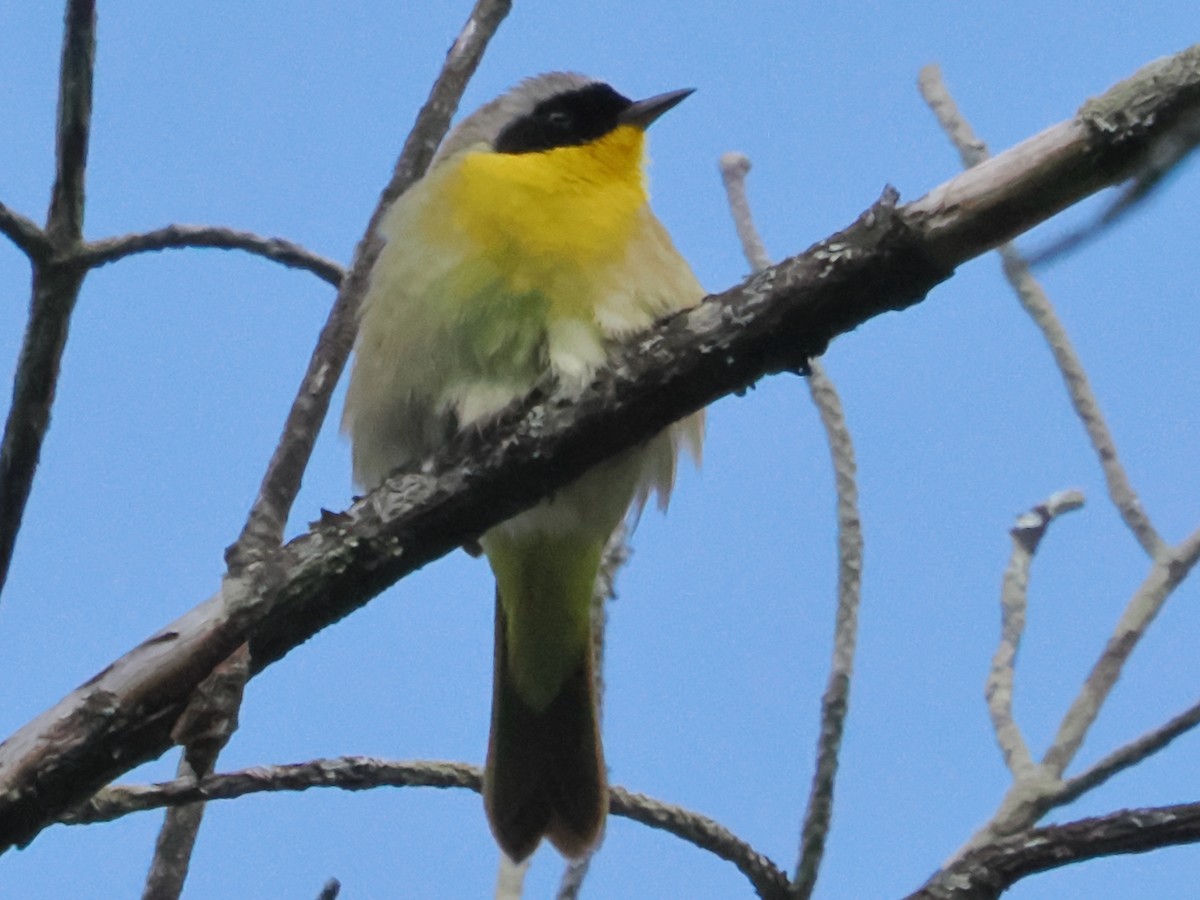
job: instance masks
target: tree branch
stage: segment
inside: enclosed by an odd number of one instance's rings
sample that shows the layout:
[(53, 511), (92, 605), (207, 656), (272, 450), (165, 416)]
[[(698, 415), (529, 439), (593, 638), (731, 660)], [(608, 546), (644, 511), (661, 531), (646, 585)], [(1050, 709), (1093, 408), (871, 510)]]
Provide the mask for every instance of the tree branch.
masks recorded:
[(1091, 859), (1120, 854), (1140, 853), (1200, 840), (1200, 803), (1164, 807), (1124, 810), (1100, 817), (1036, 829), (977, 848), (934, 876), (930, 881), (905, 900), (994, 900), (1020, 879), (1041, 872)]
[[(322, 786), (354, 791), (385, 787), (466, 788), (479, 793), (483, 777), (480, 768), (457, 762), (431, 761), (396, 762), (365, 757), (341, 757), (288, 765), (262, 766), (198, 779), (186, 778), (153, 785), (116, 786), (104, 789), (63, 816), (60, 821), (72, 825), (111, 821), (129, 814), (169, 806), (235, 798), (261, 792), (301, 791)], [(618, 787), (609, 788), (611, 813), (669, 832), (736, 865), (752, 881), (763, 897), (783, 897), (788, 882), (785, 874), (769, 860), (713, 820), (679, 807)]]
[[(863, 558), (863, 540), (859, 513), (855, 452), (836, 388), (817, 359), (809, 362), (808, 389), (824, 428), (834, 467), (837, 501), (838, 590), (835, 620), (833, 657), (822, 703), (816, 765), (802, 831), (795, 877), (789, 887), (789, 897), (808, 900), (814, 890), (832, 819), (834, 790), (849, 698), (856, 642)], [(745, 256), (755, 272), (768, 268), (771, 262), (753, 221), (744, 181), (751, 168), (750, 160), (740, 153), (727, 153), (721, 158), (720, 167), (731, 213)]]
[(48, 238), (40, 227), (32, 220), (13, 210), (0, 202), (0, 233), (6, 236), (36, 264), (44, 262), (52, 253), (52, 248)]
[(1145, 77), (1156, 102), (1138, 102), (1139, 116), (1114, 133), (1082, 120), (1059, 126), (960, 176), (913, 204), (896, 209), (891, 193), (848, 229), (688, 311), (674, 315), (615, 351), (612, 369), (577, 397), (537, 392), (480, 433), (464, 432), (421, 474), (398, 475), (341, 514), (327, 514), (304, 535), (266, 557), (242, 579), (227, 579), (219, 594), (160, 631), (0, 744), (0, 849), (29, 842), (50, 821), (118, 775), (169, 747), (169, 731), (195, 685), (247, 638), (257, 672), (412, 571), (464, 544), (581, 475), (587, 469), (725, 394), (742, 390), (768, 373), (799, 370), (833, 338), (886, 311), (911, 306), (950, 274), (951, 266), (1011, 236), (1012, 230), (1053, 214), (1071, 197), (1084, 195), (1125, 172), (1127, 159), (1188, 104), (1200, 105), (1199, 47), (1179, 56), (1190, 65), (1191, 80), (1166, 80), (1158, 62)]
[(1151, 570), (1126, 607), (1113, 633), (1063, 720), (1052, 744), (1042, 762), (1059, 778), (1074, 757), (1133, 650), (1174, 589), (1200, 560), (1200, 529), (1175, 548), (1165, 553), (1152, 565)]
[(1196, 703), (1158, 728), (1154, 729), (1106, 756), (1078, 775), (1063, 782), (1062, 787), (1055, 796), (1055, 806), (1065, 805), (1077, 799), (1088, 791), (1104, 783), (1115, 775), (1137, 764), (1166, 747), (1175, 739), (1200, 724), (1200, 703)]
[[(68, 257), (81, 241), (85, 198), (85, 172), (91, 116), (96, 17), (93, 0), (69, 0), (66, 11), (60, 70), (56, 143), (56, 172), (45, 232), (46, 243), (37, 247), (42, 257), (31, 256), (34, 266), (31, 311), (17, 365), (12, 399), (0, 447), (0, 593), (4, 586), (48, 426), (72, 312), (86, 271), (67, 263), (58, 263), (45, 255), (48, 248), (54, 257)], [(28, 222), (8, 212), (6, 233), (16, 234), (32, 246)]]
[[(1039, 329), (1050, 348), (1077, 416), (1083, 424), (1102, 468), (1110, 497), (1127, 526), (1152, 558), (1164, 550), (1165, 544), (1146, 515), (1118, 456), (1114, 440), (1092, 390), (1084, 367), (1052, 305), (1027, 263), (1015, 246), (1006, 242), (999, 249), (1005, 274), (1020, 303)], [(970, 168), (990, 159), (987, 146), (974, 132), (949, 93), (937, 66), (927, 66), (920, 72), (919, 87), (942, 127), (959, 152), (964, 166)], [(1181, 118), (1189, 122), (1196, 113)], [(1174, 129), (1168, 129), (1164, 134), (1170, 136)]]
[(289, 267), (308, 271), (337, 288), (345, 273), (340, 264), (285, 239), (264, 237), (256, 234), (225, 227), (172, 224), (153, 231), (124, 235), (86, 243), (73, 257), (78, 264), (90, 269), (111, 263), (135, 254), (181, 248), (208, 248), (238, 250), (257, 255)]
[(96, 32), (95, 0), (68, 0), (65, 16), (64, 35), (61, 56), (56, 137), (56, 177), (52, 192), (46, 231), (57, 250), (72, 248), (81, 241), (84, 216), (85, 194), (85, 174), (91, 121)]

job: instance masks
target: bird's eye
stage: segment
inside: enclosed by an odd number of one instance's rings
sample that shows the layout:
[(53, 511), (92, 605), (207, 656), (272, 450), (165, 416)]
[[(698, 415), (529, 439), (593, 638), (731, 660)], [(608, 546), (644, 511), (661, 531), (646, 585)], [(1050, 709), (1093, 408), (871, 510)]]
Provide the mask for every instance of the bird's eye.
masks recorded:
[(546, 124), (557, 130), (566, 131), (570, 129), (572, 124), (572, 117), (566, 112), (559, 110), (553, 110), (546, 113), (545, 118)]

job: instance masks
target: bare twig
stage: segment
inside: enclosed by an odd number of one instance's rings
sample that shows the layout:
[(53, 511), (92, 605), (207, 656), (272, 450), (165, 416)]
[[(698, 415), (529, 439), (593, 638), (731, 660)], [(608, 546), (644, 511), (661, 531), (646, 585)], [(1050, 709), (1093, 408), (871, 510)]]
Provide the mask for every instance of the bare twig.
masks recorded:
[(750, 265), (752, 272), (756, 273), (770, 267), (771, 261), (753, 221), (745, 186), (745, 180), (751, 168), (751, 161), (743, 153), (729, 152), (722, 155), (719, 161), (719, 166), (730, 212), (745, 258)]
[(296, 792), (321, 787), (331, 787), (350, 791), (389, 787), (465, 788), (480, 792), (481, 769), (462, 763), (435, 761), (393, 761), (351, 756), (319, 759), (297, 764), (254, 767), (231, 773), (212, 775), (200, 779), (186, 778), (150, 785), (118, 785), (102, 789), (91, 798), (62, 817), (61, 822), (70, 826), (112, 821), (132, 813), (197, 802), (233, 799), (250, 794), (268, 792)]
[(449, 125), (459, 101), (490, 40), (511, 7), (511, 0), (478, 0), (456, 39), (404, 146), (392, 176), (358, 246), (321, 334), (248, 518), (236, 543), (227, 550), (226, 559), (233, 575), (278, 547), (316, 438), (328, 410), (330, 399), (352, 348), (356, 327), (356, 313), (367, 285), (367, 276), (382, 246), (376, 228), (392, 202), (423, 175)]
[[(117, 786), (106, 788), (61, 818), (64, 825), (111, 821), (131, 813), (173, 805), (235, 798), (258, 792), (300, 791), (320, 787), (361, 790), (383, 787), (415, 787), (466, 788), (479, 793), (483, 775), (478, 767), (453, 762), (431, 761), (396, 762), (363, 757), (342, 757), (289, 765), (263, 766), (199, 779), (183, 779), (152, 785)], [(702, 815), (617, 787), (610, 788), (610, 806), (612, 813), (669, 832), (738, 866), (764, 897), (783, 898), (788, 884), (785, 873), (722, 826)]]
[[(857, 618), (861, 595), (863, 543), (857, 500), (856, 462), (853, 445), (837, 391), (818, 360), (810, 360), (808, 387), (825, 429), (833, 463), (837, 496), (838, 542), (838, 600), (836, 612), (833, 657), (822, 704), (817, 761), (800, 841), (796, 875), (790, 887), (791, 896), (804, 900), (812, 896), (832, 818), (834, 791), (841, 743), (847, 713), (857, 633)], [(744, 181), (751, 167), (750, 160), (741, 153), (726, 153), (719, 162), (733, 220), (746, 258), (756, 273), (770, 266), (770, 260), (752, 219)]]
[(1110, 497), (1127, 526), (1152, 559), (1166, 550), (1166, 545), (1150, 521), (1119, 459), (1114, 441), (1089, 382), (1084, 367), (1050, 301), (1016, 248), (1009, 244), (1000, 248), (1004, 270), (1022, 305), (1043, 334), (1052, 352), (1077, 415), (1083, 424), (1103, 470)]
[(610, 808), (613, 813), (671, 833), (735, 865), (751, 882), (761, 897), (782, 899), (788, 896), (789, 882), (786, 874), (768, 858), (740, 839), (719, 823), (692, 811), (614, 786), (610, 791)]
[(153, 231), (124, 235), (86, 243), (73, 257), (77, 263), (88, 268), (95, 268), (140, 253), (183, 248), (207, 248), (239, 250), (268, 259), (289, 267), (309, 271), (335, 287), (340, 284), (345, 272), (340, 264), (285, 239), (267, 237), (226, 227), (173, 224)]
[[(46, 256), (47, 244), (36, 247), (43, 257), (35, 258), (31, 312), (18, 362), (12, 398), (0, 448), (0, 592), (4, 586), (48, 426), (72, 312), (82, 284), (84, 271), (71, 265), (51, 262)], [(82, 236), (86, 158), (91, 117), (96, 16), (93, 0), (69, 0), (66, 9), (60, 68), (56, 147), (56, 173), (44, 236), (53, 255), (66, 256), (78, 246)], [(31, 248), (29, 223), (10, 212), (5, 218), (9, 237), (22, 238)]]
[[(168, 807), (155, 843), (154, 852), (143, 889), (142, 900), (174, 900), (180, 896), (190, 867), (190, 859), (205, 811), (204, 803), (199, 802), (185, 805)], [(183, 779), (194, 780), (197, 776), (185, 758), (181, 758), (176, 775)]]
[(85, 199), (85, 175), (92, 111), (92, 84), (95, 58), (96, 16), (94, 0), (67, 0), (59, 82), (58, 115), (56, 134), (56, 173), (47, 220), (46, 232), (57, 251), (75, 247), (82, 237)]
[(1082, 744), (1131, 653), (1170, 594), (1200, 560), (1200, 530), (1196, 531), (1179, 546), (1151, 565), (1150, 572), (1131, 599), (1106, 646), (1063, 719), (1055, 738), (1039, 764), (1013, 783), (993, 817), (951, 858), (951, 866), (971, 851), (1004, 837), (1026, 831), (1051, 809), (1072, 800), (1134, 762), (1154, 752), (1191, 726), (1191, 715), (1185, 714), (1107, 758), (1079, 778), (1065, 783), (1061, 777)]
[[(244, 644), (223, 662), (198, 686), (172, 730), (172, 740), (185, 748), (177, 769), (178, 778), (195, 780), (212, 773), (219, 754), (236, 729), (244, 688), (249, 676), (250, 656), (248, 644)], [(143, 891), (143, 900), (174, 900), (181, 895), (190, 864), (190, 859), (204, 814), (204, 803), (169, 807), (156, 841), (154, 854)]]
[[(1078, 779), (1063, 783), (1062, 776), (1077, 752), (1132, 651), (1173, 590), (1200, 558), (1200, 531), (1175, 548), (1168, 547), (1151, 524), (1129, 482), (1080, 361), (1052, 307), (1021, 255), (1010, 243), (1000, 247), (1005, 272), (1025, 309), (1041, 330), (1052, 351), (1077, 415), (1082, 421), (1104, 472), (1110, 497), (1130, 531), (1153, 561), (1151, 571), (1128, 605), (1109, 642), (1068, 711), (1053, 742), (1040, 763), (1034, 764), (1011, 716), (1011, 668), (1022, 624), (1028, 561), (1045, 526), (1035, 521), (1032, 532), (1014, 531), (1015, 543), (1029, 542), (1028, 548), (1014, 547), (1014, 562), (1006, 579), (1004, 636), (993, 665), (988, 692), (994, 727), (1016, 780), (993, 817), (954, 858), (1006, 835), (1026, 830), (1051, 808), (1077, 796), (1133, 762), (1143, 746), (1149, 754), (1192, 725), (1176, 720), (1108, 758), (1114, 766), (1090, 770)], [(967, 166), (990, 166), (986, 145), (976, 137), (951, 98), (935, 66), (921, 70), (920, 89)], [(1125, 82), (1080, 110), (1100, 133), (1120, 127), (1109, 104), (1127, 90), (1139, 93), (1133, 82)], [(1145, 71), (1151, 77), (1168, 77), (1177, 64), (1194, 73), (1200, 58), (1195, 47), (1181, 56), (1152, 63)], [(1172, 127), (1165, 128), (1142, 152), (1153, 151), (1154, 142), (1172, 134)], [(1177, 117), (1186, 120), (1198, 113), (1188, 108)], [(1130, 161), (1129, 170), (1136, 170), (1136, 161)]]
[[(719, 397), (744, 389), (769, 373), (801, 369), (832, 340), (882, 312), (912, 306), (951, 273), (949, 267), (1012, 235), (1011, 229), (1054, 213), (1067, 196), (1090, 193), (1121, 174), (1121, 153), (1137, 151), (1138, 135), (1153, 135), (1159, 123), (1198, 98), (1200, 47), (1178, 57), (1198, 71), (1193, 81), (1162, 79), (1160, 64), (1134, 78), (1144, 87), (1136, 108), (1137, 133), (1112, 136), (1070, 123), (1055, 127), (900, 208), (891, 191), (853, 225), (744, 283), (657, 324), (614, 351), (610, 369), (577, 396), (539, 392), (522, 401), (481, 435), (463, 434), (423, 473), (396, 477), (341, 513), (330, 513), (257, 567), (258, 577), (234, 592), (231, 586), (155, 634), (0, 743), (0, 852), (32, 840), (45, 824), (142, 760), (159, 755), (170, 745), (169, 730), (195, 686), (241, 643), (251, 639), (255, 674), (412, 571), (476, 538), (479, 534), (569, 483), (598, 462), (640, 442)], [(1010, 205), (1020, 214), (999, 215)]]
[(816, 766), (802, 833), (793, 896), (808, 900), (815, 886), (832, 819), (835, 783), (841, 744), (848, 712), (856, 644), (863, 561), (863, 539), (858, 507), (858, 494), (854, 448), (837, 393), (820, 363), (815, 360), (810, 365), (809, 388), (826, 432), (834, 469), (837, 497), (838, 543), (838, 599), (835, 618), (833, 655), (822, 704)]
[(580, 896), (585, 879), (589, 870), (592, 856), (590, 855), (582, 859), (571, 861), (566, 865), (555, 896), (557, 900), (576, 900)]
[[(1049, 300), (1016, 247), (1007, 242), (999, 248), (1005, 273), (1023, 307), (1043, 334), (1065, 383), (1071, 403), (1084, 426), (1104, 473), (1110, 497), (1126, 524), (1152, 559), (1165, 549), (1165, 544), (1147, 517), (1119, 459), (1114, 441), (1092, 390), (1083, 366)], [(958, 109), (943, 81), (938, 67), (931, 65), (921, 69), (919, 84), (922, 94), (958, 150), (965, 166), (976, 166), (989, 159), (987, 145), (977, 137)]]
[(996, 738), (1015, 780), (1026, 779), (1034, 776), (1035, 763), (1012, 713), (1013, 688), (1015, 664), (1026, 620), (1029, 576), (1033, 558), (1042, 538), (1052, 522), (1059, 516), (1082, 507), (1085, 498), (1079, 491), (1064, 491), (1055, 494), (1020, 517), (1011, 532), (1013, 545), (1009, 564), (1004, 576), (1001, 597), (1002, 624), (1000, 641), (993, 659), (985, 690), (985, 694)]
[(32, 220), (13, 210), (0, 202), (0, 234), (4, 234), (36, 264), (44, 262), (52, 253), (52, 248), (48, 238), (41, 228)]
[(1133, 650), (1174, 589), (1188, 574), (1200, 558), (1200, 530), (1196, 530), (1172, 551), (1165, 552), (1152, 566), (1148, 575), (1131, 599), (1107, 644), (1063, 720), (1052, 744), (1042, 761), (1059, 778), (1074, 757)]
[(336, 900), (340, 893), (341, 885), (339, 881), (335, 878), (331, 878), (326, 881), (317, 897), (317, 900)]
[(1134, 740), (1101, 759), (1079, 775), (1066, 780), (1054, 798), (1055, 806), (1065, 805), (1077, 799), (1085, 793), (1102, 784), (1115, 775), (1137, 764), (1166, 747), (1175, 739), (1200, 724), (1200, 701), (1166, 723)]

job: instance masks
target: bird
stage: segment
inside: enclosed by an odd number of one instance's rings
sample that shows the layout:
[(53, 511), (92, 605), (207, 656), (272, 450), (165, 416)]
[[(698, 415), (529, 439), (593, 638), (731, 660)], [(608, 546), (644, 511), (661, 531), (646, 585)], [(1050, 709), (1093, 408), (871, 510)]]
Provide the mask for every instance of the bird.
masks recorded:
[[(378, 225), (383, 247), (371, 269), (361, 308), (342, 426), (350, 439), (355, 483), (370, 490), (398, 469), (416, 469), (460, 430), (482, 427), (549, 376), (567, 394), (581, 392), (607, 364), (612, 347), (672, 312), (695, 305), (705, 295), (696, 277), (649, 206), (644, 165), (646, 128), (694, 91), (681, 89), (634, 102), (603, 81), (565, 71), (530, 77), (461, 121), (445, 138), (424, 177), (396, 200)], [(635, 517), (653, 492), (665, 509), (683, 449), (699, 461), (705, 421), (701, 410), (669, 426), (650, 440), (598, 465), (548, 499), (485, 532), (478, 540), (496, 578), (493, 708), (483, 782), (485, 812), (499, 848), (515, 862), (529, 857), (545, 836), (568, 860), (586, 857), (601, 843), (608, 809), (607, 773), (598, 722), (591, 604), (605, 543), (632, 510)]]

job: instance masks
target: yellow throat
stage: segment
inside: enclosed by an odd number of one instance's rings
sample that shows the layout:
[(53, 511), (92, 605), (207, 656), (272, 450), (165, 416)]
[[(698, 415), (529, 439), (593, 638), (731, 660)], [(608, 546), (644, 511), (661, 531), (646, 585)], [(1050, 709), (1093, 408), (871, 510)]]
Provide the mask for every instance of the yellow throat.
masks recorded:
[[(620, 259), (638, 234), (639, 212), (648, 201), (643, 170), (644, 133), (638, 128), (622, 126), (586, 145), (563, 147), (540, 153), (506, 154), (483, 152), (465, 154), (444, 189), (449, 217), (442, 222), (473, 242), (477, 251), (489, 258), (506, 277), (509, 289), (518, 294), (537, 288), (544, 290), (573, 272), (585, 276)], [(585, 302), (586, 291), (552, 291), (551, 315), (579, 311), (553, 308), (556, 304)]]

